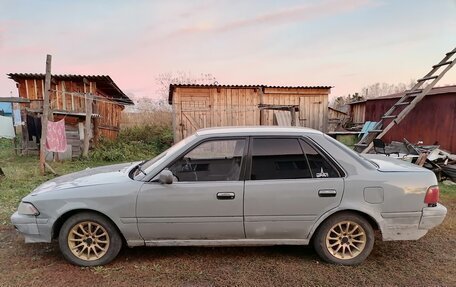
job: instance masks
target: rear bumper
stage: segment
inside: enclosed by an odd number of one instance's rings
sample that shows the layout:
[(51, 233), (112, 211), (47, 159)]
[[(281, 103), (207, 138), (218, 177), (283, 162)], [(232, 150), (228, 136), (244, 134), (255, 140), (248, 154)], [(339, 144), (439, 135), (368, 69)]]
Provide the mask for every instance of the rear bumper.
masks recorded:
[(24, 237), (26, 243), (51, 242), (51, 232), (52, 226), (49, 227), (48, 220), (44, 219), (38, 219), (34, 216), (18, 214), (16, 211), (11, 217), (11, 221), (17, 231), (21, 233)]
[(417, 240), (422, 237), (431, 229), (442, 223), (447, 213), (447, 209), (443, 205), (439, 204), (434, 207), (426, 207), (420, 212), (382, 213), (383, 220), (382, 225), (382, 236), (384, 241), (397, 240)]
[(437, 204), (437, 206), (424, 208), (423, 209), (422, 215), (419, 226), (419, 229), (423, 229), (428, 230), (433, 228), (441, 224), (443, 221), (447, 213), (447, 208), (441, 204)]

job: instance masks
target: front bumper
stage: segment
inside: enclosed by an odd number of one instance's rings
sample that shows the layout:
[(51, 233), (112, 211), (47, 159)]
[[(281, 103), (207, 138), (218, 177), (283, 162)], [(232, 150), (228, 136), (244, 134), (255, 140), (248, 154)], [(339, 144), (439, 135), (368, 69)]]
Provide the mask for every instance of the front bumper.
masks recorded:
[(11, 221), (14, 226), (24, 237), (26, 243), (51, 242), (52, 238), (52, 234), (51, 232), (52, 228), (49, 224), (47, 219), (39, 219), (35, 216), (18, 214), (16, 211), (11, 217)]
[(424, 208), (423, 209), (422, 215), (419, 226), (419, 229), (423, 229), (428, 230), (433, 228), (441, 224), (443, 221), (447, 213), (447, 208), (441, 204), (437, 204), (437, 206)]

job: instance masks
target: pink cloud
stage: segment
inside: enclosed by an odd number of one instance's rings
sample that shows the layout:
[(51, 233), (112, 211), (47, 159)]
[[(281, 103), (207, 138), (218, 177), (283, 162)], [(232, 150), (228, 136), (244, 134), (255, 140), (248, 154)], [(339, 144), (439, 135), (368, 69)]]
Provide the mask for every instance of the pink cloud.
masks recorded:
[(168, 37), (176, 37), (193, 33), (216, 32), (225, 32), (266, 24), (266, 25), (296, 22), (302, 22), (321, 17), (349, 12), (367, 6), (373, 5), (370, 0), (348, 0), (344, 1), (330, 0), (326, 0), (313, 4), (306, 4), (287, 8), (261, 14), (252, 18), (240, 19), (225, 23), (221, 25), (195, 25), (177, 30), (169, 34)]

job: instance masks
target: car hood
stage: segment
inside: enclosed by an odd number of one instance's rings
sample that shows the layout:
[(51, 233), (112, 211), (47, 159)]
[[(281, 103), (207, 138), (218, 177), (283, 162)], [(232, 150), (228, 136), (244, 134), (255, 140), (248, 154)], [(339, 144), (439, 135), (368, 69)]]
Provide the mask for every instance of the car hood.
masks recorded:
[(105, 184), (113, 184), (127, 180), (131, 180), (128, 175), (129, 171), (141, 162), (135, 162), (133, 163), (125, 163), (91, 168), (61, 176), (46, 182), (37, 187), (31, 194), (33, 196), (41, 193), (65, 189), (87, 186), (91, 186)]
[(382, 172), (408, 172), (425, 171), (429, 171), (424, 168), (403, 160), (395, 158), (392, 158), (388, 156), (376, 154), (363, 154), (362, 156), (371, 161), (375, 163), (378, 167), (377, 169)]

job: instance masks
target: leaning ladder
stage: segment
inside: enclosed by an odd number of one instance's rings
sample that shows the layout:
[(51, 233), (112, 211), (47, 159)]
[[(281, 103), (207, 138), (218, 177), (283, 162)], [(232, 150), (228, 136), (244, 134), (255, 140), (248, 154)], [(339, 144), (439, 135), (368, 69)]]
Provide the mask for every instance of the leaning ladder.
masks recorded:
[[(446, 53), (444, 58), (437, 64), (432, 67), (431, 71), (422, 78), (417, 80), (417, 83), (398, 100), (380, 119), (372, 130), (368, 131), (368, 135), (364, 136), (355, 146), (355, 150), (359, 152), (366, 153), (373, 147), (373, 140), (382, 138), (388, 131), (403, 120), (413, 109), (430, 91), (436, 84), (456, 63), (456, 59), (453, 57), (456, 53), (456, 48), (450, 52)], [(424, 83), (431, 81), (424, 89), (420, 89)], [(387, 120), (391, 120), (391, 122), (382, 129)], [(441, 70), (439, 74), (436, 73)], [(410, 98), (415, 97), (413, 100)]]

